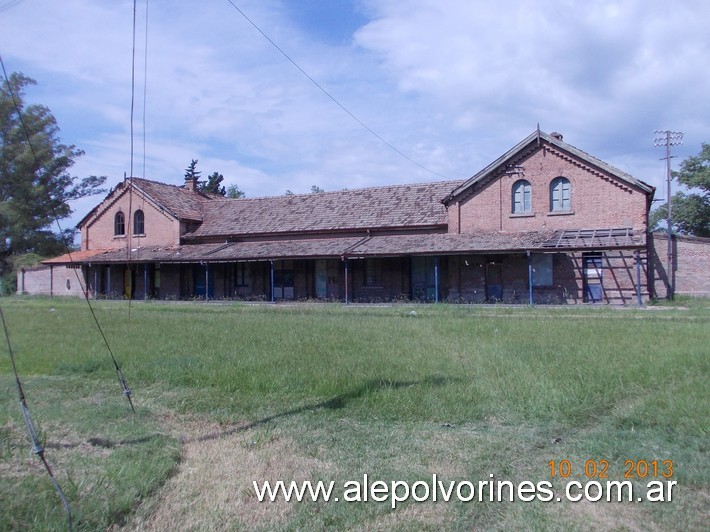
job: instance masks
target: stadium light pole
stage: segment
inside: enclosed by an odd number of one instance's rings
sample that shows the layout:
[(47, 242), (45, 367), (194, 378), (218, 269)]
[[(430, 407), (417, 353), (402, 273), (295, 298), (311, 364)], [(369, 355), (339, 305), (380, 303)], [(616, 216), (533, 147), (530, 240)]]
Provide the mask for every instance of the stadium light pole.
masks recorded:
[(661, 160), (666, 159), (667, 199), (667, 268), (666, 272), (667, 276), (667, 299), (672, 300), (674, 295), (673, 253), (672, 232), (671, 186), (671, 146), (682, 144), (683, 136), (683, 132), (678, 132), (666, 130), (665, 131), (655, 130), (654, 146), (658, 147), (665, 147), (666, 155)]

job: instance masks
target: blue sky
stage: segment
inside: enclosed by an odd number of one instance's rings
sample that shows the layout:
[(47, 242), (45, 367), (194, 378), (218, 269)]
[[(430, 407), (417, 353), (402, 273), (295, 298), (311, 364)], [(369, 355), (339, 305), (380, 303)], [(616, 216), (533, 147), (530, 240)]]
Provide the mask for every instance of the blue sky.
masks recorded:
[[(327, 190), (400, 183), (468, 178), (540, 126), (545, 132), (561, 131), (566, 141), (659, 188), (657, 197), (665, 198), (663, 151), (653, 146), (653, 131), (660, 128), (685, 132), (684, 144), (674, 149), (675, 163), (699, 152), (701, 142), (710, 142), (710, 40), (707, 36), (710, 4), (703, 0), (548, 1), (394, 0), (232, 0), (237, 6), (315, 80), (362, 122), (421, 166), (409, 162), (365, 130), (300, 73), (226, 0), (182, 1), (148, 0), (138, 0), (134, 175), (181, 185), (189, 160), (198, 159), (203, 176), (219, 170), (227, 184), (237, 184), (250, 197), (308, 191), (313, 183)], [(0, 51), (8, 71), (19, 71), (39, 81), (27, 94), (28, 101), (47, 104), (59, 122), (62, 140), (86, 151), (73, 169), (74, 175), (107, 175), (112, 187), (130, 170), (130, 129), (132, 1), (62, 0), (0, 0)], [(95, 202), (97, 198), (76, 202), (70, 224), (80, 219)]]

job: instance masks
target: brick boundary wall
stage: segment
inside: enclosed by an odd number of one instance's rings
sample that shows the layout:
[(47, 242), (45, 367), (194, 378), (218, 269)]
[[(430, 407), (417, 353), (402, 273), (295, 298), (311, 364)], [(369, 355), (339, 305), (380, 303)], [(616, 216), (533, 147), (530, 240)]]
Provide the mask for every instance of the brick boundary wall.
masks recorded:
[[(64, 266), (41, 266), (34, 268), (24, 268), (17, 273), (17, 294), (33, 295), (56, 296), (84, 297), (83, 282), (83, 275), (80, 268), (71, 268)], [(81, 283), (77, 277), (77, 272), (82, 280)]]
[[(676, 294), (688, 295), (702, 297), (710, 297), (710, 238), (674, 235), (673, 240), (674, 247), (673, 252), (674, 257), (673, 268)], [(667, 237), (665, 233), (655, 232), (649, 235), (652, 263), (652, 276), (651, 285), (656, 298), (667, 298)]]

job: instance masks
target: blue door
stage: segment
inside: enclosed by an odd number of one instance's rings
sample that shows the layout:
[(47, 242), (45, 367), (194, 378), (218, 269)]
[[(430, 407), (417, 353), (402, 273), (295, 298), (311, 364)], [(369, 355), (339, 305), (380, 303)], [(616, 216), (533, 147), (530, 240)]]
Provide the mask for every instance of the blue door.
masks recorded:
[(583, 262), (584, 280), (584, 301), (592, 303), (600, 302), (604, 299), (603, 283), (602, 254), (590, 254), (585, 256)]
[(433, 301), (437, 300), (436, 293), (437, 282), (435, 278), (436, 272), (436, 258), (427, 256), (423, 257), (416, 256), (411, 258), (411, 296), (413, 300), (424, 301)]

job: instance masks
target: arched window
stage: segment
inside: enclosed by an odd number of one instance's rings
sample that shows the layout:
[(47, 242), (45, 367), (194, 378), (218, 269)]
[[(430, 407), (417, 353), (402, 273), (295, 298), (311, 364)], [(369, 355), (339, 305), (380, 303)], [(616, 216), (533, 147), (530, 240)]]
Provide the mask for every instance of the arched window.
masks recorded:
[(570, 192), (570, 181), (564, 177), (557, 177), (550, 183), (550, 211), (568, 211), (571, 209)]
[(145, 234), (144, 214), (142, 210), (137, 210), (134, 214), (133, 235), (141, 235)]
[(121, 236), (125, 235), (125, 217), (123, 213), (119, 211), (116, 214), (114, 218), (114, 235)]
[(512, 213), (517, 214), (531, 212), (531, 184), (526, 180), (518, 180), (513, 184), (512, 191)]

